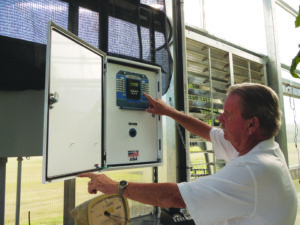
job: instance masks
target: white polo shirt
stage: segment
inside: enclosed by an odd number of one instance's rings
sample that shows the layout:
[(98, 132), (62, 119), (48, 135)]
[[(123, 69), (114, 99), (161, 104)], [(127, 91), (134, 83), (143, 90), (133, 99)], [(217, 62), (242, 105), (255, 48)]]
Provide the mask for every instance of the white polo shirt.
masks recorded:
[(215, 174), (192, 181), (178, 184), (179, 189), (189, 211), (194, 220), (197, 225), (294, 225), (297, 212), (297, 198), (295, 188), (279, 145), (275, 142), (273, 138), (259, 143), (250, 152), (243, 156), (239, 157), (237, 152), (231, 144), (224, 139), (224, 134), (221, 129), (213, 128), (210, 135), (217, 159), (223, 159), (227, 162), (225, 167), (221, 169)]

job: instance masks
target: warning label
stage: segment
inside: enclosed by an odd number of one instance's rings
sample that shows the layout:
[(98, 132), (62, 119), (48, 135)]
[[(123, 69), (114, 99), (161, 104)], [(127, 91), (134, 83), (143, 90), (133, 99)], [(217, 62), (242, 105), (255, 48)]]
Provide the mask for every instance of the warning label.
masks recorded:
[(138, 159), (139, 154), (139, 150), (132, 150), (128, 151), (128, 157), (130, 161), (137, 161)]

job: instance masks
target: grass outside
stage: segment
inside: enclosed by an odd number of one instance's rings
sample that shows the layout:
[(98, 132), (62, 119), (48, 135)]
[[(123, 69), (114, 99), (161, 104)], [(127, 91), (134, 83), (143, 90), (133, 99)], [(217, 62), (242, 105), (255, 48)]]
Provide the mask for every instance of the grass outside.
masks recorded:
[[(22, 173), (21, 200), (20, 220), (20, 224), (25, 225), (29, 224), (29, 219), (31, 225), (42, 224), (62, 224), (63, 200), (63, 183), (59, 182), (50, 184), (42, 184), (42, 162), (41, 157), (34, 157), (29, 160), (25, 159), (23, 160)], [(16, 158), (9, 158), (7, 165), (6, 185), (5, 224), (15, 224), (16, 196), (17, 174), (17, 167), (18, 163)]]

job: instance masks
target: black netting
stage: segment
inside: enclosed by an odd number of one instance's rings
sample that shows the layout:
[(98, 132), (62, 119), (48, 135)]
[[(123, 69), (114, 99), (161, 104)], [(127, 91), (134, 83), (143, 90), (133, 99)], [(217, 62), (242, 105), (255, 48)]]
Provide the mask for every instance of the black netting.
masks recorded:
[(8, 0), (4, 1), (0, 1), (0, 43), (1, 51), (0, 58), (1, 62), (0, 69), (0, 90), (44, 89), (46, 43), (47, 41), (47, 24), (49, 20), (53, 20), (57, 24), (62, 27), (69, 30), (87, 42), (110, 55), (158, 65), (162, 67), (162, 78), (163, 94), (167, 91), (171, 80), (173, 63), (169, 50), (168, 45), (170, 41), (171, 27), (165, 14), (165, 5), (164, 0), (70, 0), (63, 1), (52, 0)]

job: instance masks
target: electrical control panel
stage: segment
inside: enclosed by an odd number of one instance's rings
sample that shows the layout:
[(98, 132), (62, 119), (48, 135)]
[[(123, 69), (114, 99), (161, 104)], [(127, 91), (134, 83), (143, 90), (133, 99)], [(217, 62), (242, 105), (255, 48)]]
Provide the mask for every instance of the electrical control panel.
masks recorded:
[(105, 79), (105, 102), (104, 107), (105, 113), (104, 118), (104, 124), (106, 131), (104, 134), (104, 149), (105, 167), (134, 166), (138, 166), (152, 164), (160, 164), (162, 161), (162, 122), (160, 116), (155, 116), (144, 111), (149, 105), (148, 100), (142, 93), (146, 93), (155, 98), (161, 98), (161, 72), (159, 67), (135, 62), (113, 57), (107, 57), (107, 71)]
[(84, 172), (108, 169), (119, 169), (131, 167), (156, 166), (162, 164), (162, 122), (160, 116), (150, 114), (145, 111), (149, 104), (143, 93), (147, 93), (156, 98), (161, 98), (161, 72), (160, 67), (114, 57), (109, 57), (103, 52), (85, 42), (73, 34), (65, 30), (52, 22), (49, 23), (46, 66), (46, 81), (44, 102), (43, 155), (43, 182), (47, 183), (56, 180), (65, 180)]

